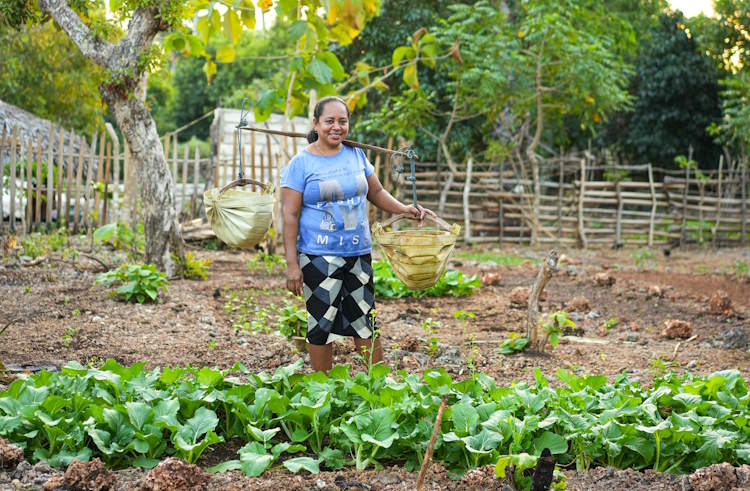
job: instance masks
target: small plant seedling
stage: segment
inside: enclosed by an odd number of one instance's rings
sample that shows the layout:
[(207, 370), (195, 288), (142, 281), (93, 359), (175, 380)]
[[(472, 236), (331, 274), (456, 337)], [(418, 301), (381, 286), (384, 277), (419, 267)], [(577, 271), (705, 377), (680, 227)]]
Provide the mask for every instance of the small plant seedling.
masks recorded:
[(181, 264), (182, 270), (182, 276), (187, 279), (194, 279), (207, 280), (207, 270), (213, 261), (209, 258), (203, 259), (197, 259), (192, 251), (185, 252), (184, 260)]
[(619, 322), (616, 318), (610, 318), (605, 322), (604, 326), (607, 331), (609, 331), (613, 328), (617, 326)]
[(750, 279), (750, 266), (747, 261), (737, 259), (733, 266), (733, 275), (737, 280)]
[(422, 321), (422, 328), (425, 333), (430, 336), (429, 341), (429, 345), (427, 350), (428, 354), (432, 357), (436, 356), (439, 350), (438, 345), (440, 338), (436, 336), (436, 329), (441, 328), (441, 323), (432, 319), (433, 318), (429, 317)]
[(257, 255), (248, 260), (247, 265), (250, 271), (256, 271), (262, 268), (269, 274), (276, 270), (282, 269), (286, 267), (286, 262), (283, 256), (274, 253), (269, 254), (262, 250), (257, 253)]
[(165, 273), (157, 271), (156, 266), (152, 264), (143, 265), (139, 264), (123, 264), (118, 268), (98, 275), (96, 279), (96, 283), (101, 283), (109, 287), (120, 285), (113, 293), (115, 297), (128, 301), (136, 301), (139, 303), (143, 303), (151, 301), (156, 301), (160, 290), (166, 289), (167, 285)]
[(208, 341), (208, 349), (209, 351), (213, 351), (216, 347), (217, 342), (216, 339), (212, 339)]
[(506, 355), (511, 355), (523, 351), (527, 345), (529, 341), (528, 337), (521, 335), (514, 331), (512, 331), (507, 338), (500, 343), (500, 353)]
[(279, 332), (290, 340), (294, 337), (305, 337), (307, 328), (307, 313), (305, 309), (298, 306), (298, 304), (290, 302), (287, 300), (279, 312), (278, 322)]
[(476, 318), (476, 314), (470, 311), (468, 311), (461, 309), (463, 310), (458, 310), (453, 313), (453, 318), (456, 319), (464, 321), (472, 320), (472, 319)]
[(547, 341), (553, 349), (556, 347), (559, 342), (559, 338), (562, 333), (564, 328), (568, 327), (571, 329), (575, 329), (575, 323), (568, 317), (568, 313), (564, 311), (556, 311), (548, 316), (543, 325), (546, 332)]
[(76, 334), (80, 331), (80, 328), (76, 328), (69, 326), (66, 330), (61, 339), (64, 346), (68, 347), (71, 343)]
[(633, 258), (636, 266), (640, 268), (646, 264), (651, 262), (655, 258), (654, 252), (646, 248), (640, 248), (632, 251), (628, 254)]
[(25, 286), (24, 289), (24, 291), (26, 294), (31, 293), (32, 289), (32, 287), (30, 286)]
[(74, 316), (79, 316), (81, 315), (81, 311), (78, 309), (74, 309), (71, 314)]

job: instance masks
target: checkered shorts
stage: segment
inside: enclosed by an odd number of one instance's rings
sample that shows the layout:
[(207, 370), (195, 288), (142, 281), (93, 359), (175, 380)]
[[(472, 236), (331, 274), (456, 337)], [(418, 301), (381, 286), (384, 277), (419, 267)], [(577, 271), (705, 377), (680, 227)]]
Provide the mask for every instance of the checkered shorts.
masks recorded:
[(370, 254), (349, 257), (331, 256), (319, 256), (300, 253), (299, 258), (303, 275), (304, 293), (308, 315), (307, 341), (314, 345), (324, 345), (342, 337), (370, 338), (373, 332), (374, 289), (372, 263)]

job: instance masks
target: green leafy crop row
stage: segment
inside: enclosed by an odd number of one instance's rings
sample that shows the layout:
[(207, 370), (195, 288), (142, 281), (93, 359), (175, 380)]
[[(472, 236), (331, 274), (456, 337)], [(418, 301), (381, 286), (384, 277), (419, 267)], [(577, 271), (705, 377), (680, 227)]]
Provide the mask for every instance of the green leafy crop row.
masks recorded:
[(556, 376), (565, 386), (553, 389), (537, 369), (535, 384), (518, 383), (500, 388), (491, 377), (480, 373), (457, 383), (443, 370), (428, 370), (422, 378), (402, 371), (391, 375), (388, 367), (375, 364), (369, 372), (350, 376), (348, 366), (337, 366), (328, 373), (300, 374), (301, 360), (274, 373), (249, 374), (239, 363), (231, 371), (245, 373), (247, 382), (211, 368), (184, 368), (147, 371), (141, 363), (126, 368), (109, 359), (99, 370), (70, 363), (59, 373), (42, 372), (14, 382), (0, 397), (0, 435), (22, 446), (29, 458), (59, 465), (96, 455), (112, 466), (152, 466), (167, 453), (195, 462), (206, 448), (233, 437), (249, 442), (239, 450), (239, 459), (221, 464), (211, 470), (241, 469), (249, 475), (259, 475), (285, 453), (298, 453), (297, 458), (280, 458), (287, 469), (316, 472), (323, 466), (332, 470), (353, 464), (359, 469), (399, 460), (409, 470), (419, 467), (442, 397), (448, 397), (448, 405), (433, 456), (458, 476), (466, 470), (526, 452), (533, 456), (548, 447), (561, 465), (575, 462), (580, 469), (595, 464), (685, 472), (716, 462), (750, 463), (750, 415), (746, 383), (737, 370), (720, 371), (707, 377), (667, 375), (646, 388), (620, 374), (611, 385), (604, 376), (577, 376), (561, 368)]
[(463, 272), (456, 270), (447, 270), (433, 287), (422, 290), (412, 290), (406, 287), (395, 275), (390, 265), (385, 261), (373, 261), (375, 295), (386, 298), (401, 298), (406, 296), (421, 297), (438, 297), (450, 295), (459, 297), (472, 295), (475, 289), (481, 288), (481, 283), (478, 277), (474, 276), (464, 279)]

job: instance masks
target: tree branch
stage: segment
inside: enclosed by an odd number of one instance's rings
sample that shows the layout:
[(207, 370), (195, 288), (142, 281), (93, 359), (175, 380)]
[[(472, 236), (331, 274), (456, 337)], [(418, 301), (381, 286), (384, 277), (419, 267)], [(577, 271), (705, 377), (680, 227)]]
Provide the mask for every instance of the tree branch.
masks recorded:
[(38, 0), (40, 9), (51, 16), (55, 21), (66, 33), (84, 55), (99, 65), (113, 72), (118, 63), (114, 55), (115, 46), (94, 36), (78, 15), (68, 4), (66, 0)]

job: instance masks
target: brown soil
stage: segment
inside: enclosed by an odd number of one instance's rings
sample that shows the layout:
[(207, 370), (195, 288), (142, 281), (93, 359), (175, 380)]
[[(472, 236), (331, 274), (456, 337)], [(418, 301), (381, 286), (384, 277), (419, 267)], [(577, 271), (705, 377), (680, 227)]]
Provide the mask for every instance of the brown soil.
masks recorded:
[[(724, 349), (714, 340), (731, 329), (741, 335), (750, 332), (750, 283), (728, 274), (736, 259), (750, 261), (750, 253), (741, 250), (689, 251), (677, 249), (638, 268), (626, 251), (564, 251), (569, 259), (546, 287), (543, 313), (561, 309), (578, 296), (588, 301), (572, 314), (577, 329), (556, 348), (542, 355), (523, 353), (508, 357), (498, 354), (498, 345), (512, 331), (524, 332), (525, 308), (511, 306), (510, 292), (516, 287), (530, 287), (538, 270), (532, 263), (512, 267), (462, 260), (453, 265), (469, 274), (493, 275), (500, 284), (484, 287), (472, 297), (378, 300), (377, 317), (390, 366), (419, 374), (429, 367), (443, 367), (457, 379), (468, 376), (471, 358), (476, 368), (492, 376), (501, 384), (533, 379), (533, 368), (538, 366), (553, 383), (556, 369), (563, 367), (579, 372), (606, 374), (610, 380), (624, 371), (646, 383), (666, 369), (703, 374), (734, 367), (748, 377), (750, 358), (746, 349)], [(81, 258), (75, 266), (51, 259), (31, 268), (9, 261), (0, 265), (0, 330), (10, 320), (21, 319), (7, 329), (0, 344), (0, 359), (12, 370), (59, 366), (69, 361), (98, 364), (110, 357), (125, 365), (143, 361), (150, 367), (164, 366), (205, 365), (227, 368), (239, 361), (253, 371), (269, 371), (302, 357), (284, 337), (233, 328), (232, 316), (224, 310), (232, 291), (251, 298), (253, 304), (268, 309), (274, 322), (276, 308), (289, 298), (281, 272), (250, 271), (245, 264), (252, 254), (245, 252), (197, 250), (197, 257), (213, 259), (208, 281), (174, 280), (156, 305), (123, 304), (110, 298), (105, 288), (93, 285), (98, 263)], [(243, 478), (237, 471), (210, 477), (207, 489), (414, 489), (416, 476), (397, 466), (381, 470), (325, 472), (315, 476), (293, 474), (275, 469), (256, 479)], [(627, 470), (594, 469), (587, 472), (568, 472), (568, 489), (682, 489), (682, 478)], [(426, 489), (465, 489), (436, 463), (428, 475)], [(690, 321), (693, 339), (668, 339), (661, 334), (666, 319)], [(132, 489), (146, 474), (135, 468), (116, 472), (118, 489)], [(335, 362), (363, 368), (350, 343), (335, 346)], [(725, 291), (733, 309), (717, 315), (709, 312), (709, 297), (718, 290)], [(218, 448), (204, 456), (198, 464), (207, 465), (237, 457), (231, 448)], [(525, 249), (504, 251), (540, 260), (547, 251)], [(424, 334), (422, 322), (429, 317), (441, 323), (434, 335)], [(0, 490), (10, 485), (17, 471), (1, 471)], [(42, 468), (28, 485), (59, 472)], [(474, 319), (460, 320), (452, 316), (459, 309), (476, 314)], [(102, 250), (97, 256), (112, 265), (121, 260)], [(438, 352), (429, 356), (430, 337), (437, 337)]]

